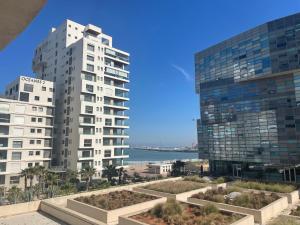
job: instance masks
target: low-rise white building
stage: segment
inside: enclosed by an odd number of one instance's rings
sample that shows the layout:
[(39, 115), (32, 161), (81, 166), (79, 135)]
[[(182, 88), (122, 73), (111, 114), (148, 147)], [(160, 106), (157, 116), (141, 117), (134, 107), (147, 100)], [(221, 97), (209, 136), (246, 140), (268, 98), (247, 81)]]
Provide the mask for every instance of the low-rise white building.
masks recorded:
[(149, 164), (147, 165), (148, 169), (148, 172), (152, 174), (155, 174), (166, 175), (170, 173), (171, 173), (172, 169), (172, 165), (174, 164), (171, 163), (157, 163), (153, 164)]
[(22, 186), (22, 179), (20, 179), (20, 173), (22, 169), (39, 165), (49, 168), (50, 164), (52, 147), (54, 103), (54, 93), (53, 82), (22, 76), (21, 76), (6, 87), (5, 96), (0, 97), (0, 184), (9, 187), (13, 185), (18, 185)]

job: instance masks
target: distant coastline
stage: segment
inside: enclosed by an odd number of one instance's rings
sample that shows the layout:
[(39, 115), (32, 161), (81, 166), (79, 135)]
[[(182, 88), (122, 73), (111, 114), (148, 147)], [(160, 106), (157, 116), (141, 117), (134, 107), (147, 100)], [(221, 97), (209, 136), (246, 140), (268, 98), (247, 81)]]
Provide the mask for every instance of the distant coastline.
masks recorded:
[(183, 148), (171, 148), (155, 147), (131, 147), (131, 149), (139, 149), (148, 151), (165, 152), (188, 152), (195, 153), (199, 151), (197, 149)]

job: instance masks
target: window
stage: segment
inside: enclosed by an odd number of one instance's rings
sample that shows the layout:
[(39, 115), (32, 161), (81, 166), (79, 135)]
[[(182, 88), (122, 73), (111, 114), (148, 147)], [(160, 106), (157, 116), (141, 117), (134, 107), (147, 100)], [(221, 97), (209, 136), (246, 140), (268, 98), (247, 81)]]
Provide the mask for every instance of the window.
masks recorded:
[(0, 185), (6, 184), (5, 183), (5, 175), (0, 175)]
[(84, 147), (91, 147), (92, 145), (92, 139), (85, 139), (84, 142)]
[(41, 140), (37, 140), (37, 144), (41, 144)]
[(33, 163), (28, 163), (28, 167), (32, 167), (33, 165)]
[(94, 65), (88, 64), (87, 63), (87, 67), (86, 67), (88, 71), (94, 72)]
[(10, 179), (10, 184), (19, 184), (20, 180), (20, 176), (11, 176)]
[(39, 112), (43, 112), (43, 107), (39, 107)]
[(30, 140), (30, 144), (35, 144), (35, 140)]
[(93, 85), (90, 85), (86, 84), (86, 90), (89, 92), (93, 92)]
[(37, 133), (42, 133), (42, 129), (37, 129)]
[(46, 87), (44, 85), (42, 88), (42, 91), (46, 91)]
[(12, 152), (12, 160), (21, 160), (22, 153), (20, 152)]
[(37, 107), (34, 107), (33, 105), (32, 110), (33, 111), (37, 111)]
[(38, 122), (43, 122), (43, 118), (38, 118)]
[(52, 102), (52, 98), (48, 98), (48, 102)]
[(22, 148), (23, 146), (23, 142), (21, 141), (13, 141), (13, 148)]
[(33, 151), (29, 151), (29, 156), (33, 156), (34, 154), (34, 152)]
[(93, 113), (93, 107), (91, 106), (85, 106), (85, 112), (91, 114)]
[(35, 166), (39, 166), (39, 163), (37, 162), (36, 161)]
[(40, 99), (40, 97), (39, 96), (35, 96), (34, 99), (34, 100), (39, 101)]
[(24, 92), (20, 92), (20, 101), (30, 102), (29, 101), (29, 93)]
[(31, 122), (36, 122), (36, 118), (34, 117), (32, 117), (31, 120)]
[(29, 84), (24, 84), (24, 91), (29, 92), (33, 92), (33, 85)]
[(90, 61), (94, 61), (94, 57), (89, 55), (87, 55), (87, 60)]
[(35, 155), (38, 156), (40, 155), (40, 151), (36, 151)]
[(105, 150), (104, 153), (104, 157), (111, 157), (111, 150)]
[(94, 51), (94, 47), (95, 49), (94, 45), (90, 44), (87, 45), (87, 50), (95, 52)]

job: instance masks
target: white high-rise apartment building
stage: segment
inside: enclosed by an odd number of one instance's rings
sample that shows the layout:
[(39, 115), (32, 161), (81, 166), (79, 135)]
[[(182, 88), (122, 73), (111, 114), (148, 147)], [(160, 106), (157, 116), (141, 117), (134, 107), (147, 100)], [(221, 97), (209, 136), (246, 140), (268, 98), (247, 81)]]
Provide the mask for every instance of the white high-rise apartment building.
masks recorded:
[(55, 103), (56, 107), (53, 158), (53, 164), (67, 169), (79, 170), (89, 165), (97, 169), (97, 176), (101, 176), (101, 171), (108, 165), (122, 166), (128, 155), (124, 150), (129, 147), (125, 140), (129, 138), (126, 132), (128, 116), (124, 113), (130, 108), (127, 106), (129, 90), (127, 86), (129, 82), (129, 54), (113, 47), (111, 37), (103, 33), (101, 28), (90, 24), (86, 26), (67, 20), (57, 28), (52, 28), (47, 38), (36, 48), (33, 63), (33, 69), (38, 78), (53, 81), (56, 89), (56, 98)]
[(23, 187), (24, 183), (24, 179), (20, 179), (20, 173), (22, 169), (39, 165), (43, 166), (47, 168), (50, 166), (52, 143), (54, 104), (54, 91), (53, 82), (22, 76), (6, 86), (5, 96), (0, 96), (0, 184), (8, 188), (14, 185)]

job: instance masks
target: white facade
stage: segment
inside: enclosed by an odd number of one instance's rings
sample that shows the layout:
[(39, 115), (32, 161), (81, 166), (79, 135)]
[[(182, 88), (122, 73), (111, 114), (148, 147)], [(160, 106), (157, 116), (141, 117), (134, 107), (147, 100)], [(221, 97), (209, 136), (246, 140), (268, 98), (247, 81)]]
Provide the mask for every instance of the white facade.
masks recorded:
[(156, 164), (149, 164), (147, 165), (148, 169), (148, 172), (152, 174), (155, 174), (166, 175), (170, 173), (171, 173), (172, 169), (172, 165), (174, 164), (171, 163), (161, 163)]
[(66, 169), (79, 170), (88, 164), (97, 169), (97, 177), (101, 177), (101, 172), (106, 165), (112, 164), (118, 166), (123, 165), (123, 160), (129, 156), (123, 151), (130, 146), (125, 142), (129, 137), (126, 133), (128, 116), (124, 112), (130, 108), (126, 105), (129, 100), (128, 95), (129, 90), (127, 86), (129, 82), (129, 54), (125, 52), (112, 47), (112, 37), (105, 35), (101, 28), (91, 25), (84, 26), (67, 19), (59, 28), (52, 28), (47, 38), (36, 48), (33, 63), (33, 69), (38, 78), (53, 81), (56, 89), (56, 96), (55, 135), (53, 155), (53, 163)]
[(51, 157), (53, 128), (54, 96), (53, 82), (27, 77), (21, 76), (6, 87), (5, 96), (0, 98), (0, 184), (9, 187), (13, 185), (21, 185), (20, 173), (22, 169), (39, 165), (49, 168)]

